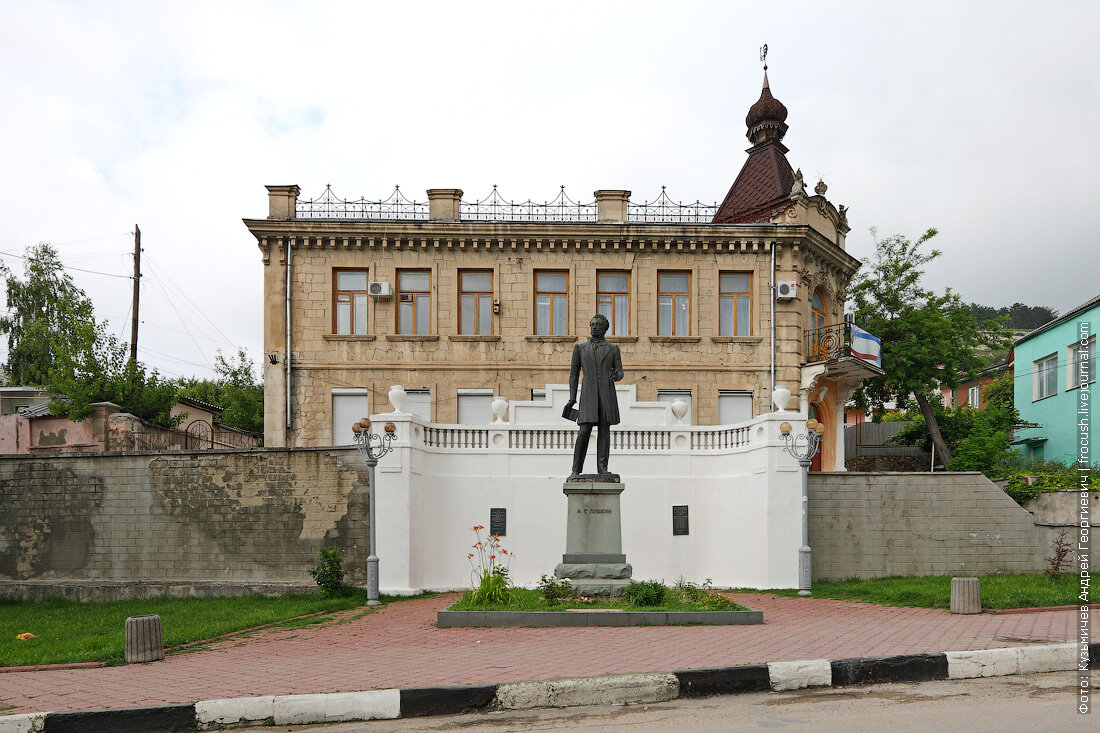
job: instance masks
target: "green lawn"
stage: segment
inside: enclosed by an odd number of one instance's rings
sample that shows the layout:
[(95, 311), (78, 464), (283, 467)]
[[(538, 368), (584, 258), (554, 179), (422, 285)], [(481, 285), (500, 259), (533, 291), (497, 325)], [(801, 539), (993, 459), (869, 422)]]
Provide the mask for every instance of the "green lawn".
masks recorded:
[[(854, 579), (828, 582), (813, 582), (812, 591), (813, 597), (869, 602), (883, 605), (937, 608), (950, 608), (950, 576), (921, 576), (917, 577), (891, 577), (863, 580)], [(980, 576), (982, 607), (989, 609), (1006, 609), (1057, 606), (1077, 603), (1078, 578), (1073, 574), (1054, 577), (1043, 574), (999, 574)], [(797, 597), (798, 590), (764, 590), (775, 595)]]
[[(542, 600), (539, 589), (513, 589), (514, 599), (510, 604), (472, 603), (467, 592), (458, 602), (451, 606), (449, 610), (524, 611), (558, 611), (588, 608), (602, 609), (613, 608), (629, 611), (702, 611), (725, 610), (731, 611), (746, 610), (743, 606), (732, 602), (728, 605), (717, 600), (706, 603), (694, 601), (682, 594), (675, 588), (670, 588), (666, 596), (666, 602), (659, 606), (635, 606), (624, 600), (618, 599), (613, 601), (597, 600), (590, 602), (582, 602), (572, 599), (551, 605)], [(720, 608), (713, 604), (721, 604)]]
[[(211, 638), (220, 635), (265, 624), (284, 622), (291, 627), (328, 621), (334, 612), (365, 606), (365, 590), (355, 589), (344, 597), (327, 599), (316, 593), (275, 597), (251, 596), (224, 598), (151, 599), (95, 603), (82, 603), (60, 600), (31, 603), (0, 601), (0, 667), (6, 666), (97, 661), (121, 664), (124, 660), (124, 621), (129, 616), (153, 614), (161, 615), (165, 648)], [(322, 616), (294, 621), (287, 620), (317, 612), (327, 612)], [(24, 641), (15, 637), (26, 631), (37, 637)], [(383, 601), (399, 600), (383, 597)]]

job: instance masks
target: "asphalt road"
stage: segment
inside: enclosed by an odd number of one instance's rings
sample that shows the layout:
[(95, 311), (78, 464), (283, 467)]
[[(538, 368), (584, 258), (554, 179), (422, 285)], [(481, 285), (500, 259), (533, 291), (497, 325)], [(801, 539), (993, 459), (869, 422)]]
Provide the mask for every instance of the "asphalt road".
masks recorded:
[(1075, 672), (965, 680), (904, 683), (718, 697), (639, 706), (600, 706), (512, 712), (497, 712), (429, 718), (304, 726), (281, 726), (245, 729), (256, 733), (276, 731), (322, 733), (437, 731), (501, 732), (508, 731), (699, 731), (710, 732), (774, 730), (788, 731), (922, 733), (933, 731), (1058, 731), (1100, 731), (1100, 710), (1087, 716), (1076, 713)]

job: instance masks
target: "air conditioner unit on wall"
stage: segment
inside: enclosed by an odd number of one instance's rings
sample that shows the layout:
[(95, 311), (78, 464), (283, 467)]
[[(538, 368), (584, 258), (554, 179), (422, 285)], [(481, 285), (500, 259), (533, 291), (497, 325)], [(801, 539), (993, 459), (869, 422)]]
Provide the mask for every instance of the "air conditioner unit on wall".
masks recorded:
[(369, 295), (375, 298), (386, 299), (392, 297), (392, 287), (389, 282), (377, 281), (373, 281), (369, 283), (368, 289)]
[(797, 297), (797, 281), (776, 281), (776, 299), (783, 300), (793, 299), (793, 298)]

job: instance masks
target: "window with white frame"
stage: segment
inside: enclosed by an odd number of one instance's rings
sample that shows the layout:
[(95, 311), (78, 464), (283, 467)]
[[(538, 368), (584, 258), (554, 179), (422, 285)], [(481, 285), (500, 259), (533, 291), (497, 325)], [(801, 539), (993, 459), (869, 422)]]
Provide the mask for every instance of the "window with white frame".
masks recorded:
[(689, 389), (659, 389), (657, 392), (657, 402), (671, 403), (676, 400), (684, 400), (687, 404), (687, 410), (683, 419), (683, 423), (688, 424), (692, 424), (692, 391)]
[(402, 411), (416, 416), (426, 421), (431, 421), (431, 392), (430, 388), (408, 388), (406, 391), (407, 398)]
[(967, 403), (969, 407), (976, 409), (980, 408), (980, 387), (977, 385), (973, 385), (968, 388), (968, 392)]
[(720, 390), (718, 394), (718, 424), (723, 425), (734, 424), (749, 421), (753, 416), (753, 393), (749, 391)]
[(458, 424), (489, 424), (492, 420), (491, 405), (493, 398), (493, 389), (458, 389)]
[(1033, 401), (1037, 401), (1054, 395), (1057, 390), (1057, 354), (1052, 354), (1034, 362), (1033, 377)]
[(1092, 383), (1096, 381), (1097, 371), (1095, 366), (1096, 352), (1096, 336), (1094, 335), (1083, 345), (1079, 342), (1072, 344), (1067, 350), (1066, 390), (1070, 390), (1078, 388), (1082, 384)]
[(331, 392), (332, 418), (332, 445), (350, 445), (354, 443), (353, 425), (369, 415), (369, 391), (365, 388), (333, 388)]

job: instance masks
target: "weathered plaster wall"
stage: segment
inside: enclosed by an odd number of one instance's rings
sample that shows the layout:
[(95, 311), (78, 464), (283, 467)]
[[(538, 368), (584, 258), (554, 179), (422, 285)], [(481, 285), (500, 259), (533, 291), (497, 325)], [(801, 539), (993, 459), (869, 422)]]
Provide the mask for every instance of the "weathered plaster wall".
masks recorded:
[(236, 584), (288, 583), (312, 584), (307, 572), (322, 544), (344, 547), (349, 580), (363, 582), (368, 516), (366, 479), (344, 461), (354, 456), (354, 449), (338, 450), (271, 450), (75, 455), (34, 458), (14, 456), (0, 458), (0, 581), (80, 581), (111, 583), (132, 581), (185, 586), (200, 594), (202, 585), (226, 587)]
[(810, 473), (809, 488), (809, 526), (815, 579), (869, 578), (893, 575), (974, 574), (996, 572), (1037, 572), (1046, 568), (1045, 558), (1050, 555), (1048, 529), (1036, 526), (1032, 516), (980, 473), (848, 473)]

